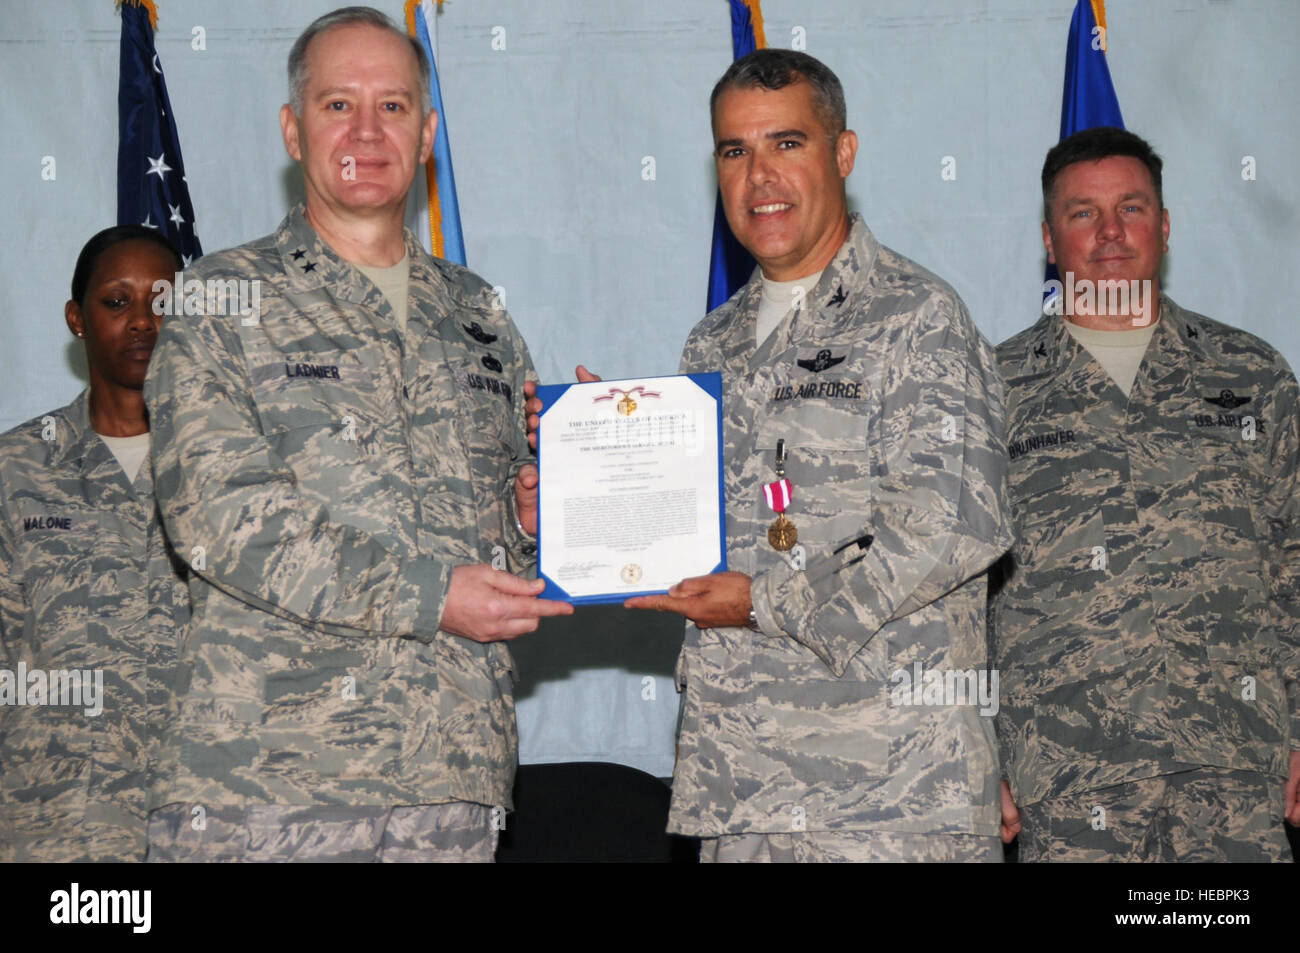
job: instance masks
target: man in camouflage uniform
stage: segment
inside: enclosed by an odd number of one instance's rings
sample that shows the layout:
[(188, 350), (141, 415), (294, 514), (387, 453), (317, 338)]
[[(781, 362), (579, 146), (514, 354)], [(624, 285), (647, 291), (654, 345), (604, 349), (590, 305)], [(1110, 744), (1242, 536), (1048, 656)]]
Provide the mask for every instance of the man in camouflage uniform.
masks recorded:
[(490, 860), (510, 796), (517, 748), (507, 639), (536, 628), (538, 616), (571, 612), (570, 606), (535, 599), (542, 586), (497, 569), (531, 561), (536, 479), (522, 431), (522, 383), (533, 374), (525, 345), (485, 282), (463, 268), (428, 256), (401, 224), (408, 188), (431, 148), (437, 118), (428, 105), (428, 67), (417, 47), (377, 11), (351, 8), (321, 17), (302, 34), (289, 58), (293, 101), (280, 112), (286, 148), (303, 165), (307, 198), (270, 237), (200, 260), (184, 277), (207, 282), (258, 281), (259, 313), (182, 316), (166, 325), (146, 389), (154, 424), (158, 495), (173, 542), (193, 568), (196, 611), (181, 653), (188, 672), (165, 753), (172, 775), (162, 808), (149, 819), (150, 859)]
[[(936, 276), (878, 243), (860, 218), (847, 212), (844, 180), (853, 167), (857, 137), (846, 129), (842, 89), (832, 71), (805, 54), (766, 49), (737, 61), (714, 87), (712, 113), (718, 175), (728, 223), (760, 265), (746, 286), (693, 330), (684, 348), (682, 372), (722, 370), (729, 572), (685, 580), (665, 595), (630, 599), (629, 606), (675, 610), (692, 620), (678, 667), (686, 694), (669, 829), (703, 837), (704, 860), (1001, 860), (996, 799), (998, 773), (992, 723), (975, 700), (900, 691), (916, 673), (985, 675), (985, 571), (1012, 542), (1003, 500), (1005, 475), (1000, 388), (991, 353), (955, 292)], [(776, 528), (762, 488), (783, 475), (793, 486), (784, 519), (798, 531), (793, 549), (787, 524)]]
[(997, 348), (1007, 386), (1010, 492), (1018, 539), (993, 609), (992, 643), (1003, 691), (998, 726), (1004, 761), (1004, 840), (1019, 832), (1023, 860), (1245, 861), (1289, 858), (1281, 817), (1299, 823), (1300, 732), (1297, 728), (1297, 660), (1300, 583), (1300, 423), (1296, 379), (1279, 353), (1255, 336), (1182, 309), (1159, 291), (1159, 270), (1170, 228), (1161, 193), (1161, 161), (1142, 138), (1103, 127), (1078, 133), (1049, 150), (1043, 171), (1044, 243), (1064, 282), (1065, 295), (1035, 325)]
[[(0, 437), (0, 803), (0, 861), (140, 861), (145, 857), (145, 820), (153, 765), (176, 657), (177, 628), (189, 615), (183, 568), (174, 567), (153, 502), (151, 471), (142, 465), (132, 485), (111, 451), (91, 427), (88, 389), (68, 406), (29, 421)], [(41, 704), (32, 704), (34, 686), (48, 680)]]

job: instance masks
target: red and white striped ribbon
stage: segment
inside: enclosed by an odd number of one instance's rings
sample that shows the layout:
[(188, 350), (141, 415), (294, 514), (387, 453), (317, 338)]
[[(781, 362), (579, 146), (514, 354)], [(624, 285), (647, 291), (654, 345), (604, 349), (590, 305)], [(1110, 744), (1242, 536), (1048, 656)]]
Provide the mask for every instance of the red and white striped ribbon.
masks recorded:
[(792, 484), (787, 478), (763, 486), (764, 492), (768, 506), (775, 512), (780, 514), (787, 508), (791, 500)]

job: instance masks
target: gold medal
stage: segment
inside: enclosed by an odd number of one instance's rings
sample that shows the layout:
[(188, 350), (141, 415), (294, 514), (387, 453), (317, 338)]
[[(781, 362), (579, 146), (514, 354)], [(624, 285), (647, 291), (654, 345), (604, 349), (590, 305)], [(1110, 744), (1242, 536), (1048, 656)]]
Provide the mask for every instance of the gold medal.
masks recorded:
[(785, 440), (780, 438), (777, 442), (775, 462), (777, 481), (763, 486), (764, 493), (768, 506), (777, 513), (777, 518), (768, 528), (768, 541), (775, 550), (783, 552), (789, 551), (797, 542), (798, 536), (796, 526), (783, 514), (791, 501), (793, 485), (785, 476)]
[(768, 541), (773, 548), (782, 552), (790, 550), (798, 540), (797, 527), (781, 513), (768, 529)]
[(637, 403), (628, 392), (624, 392), (622, 399), (616, 404), (618, 413), (623, 416), (630, 416), (637, 408)]

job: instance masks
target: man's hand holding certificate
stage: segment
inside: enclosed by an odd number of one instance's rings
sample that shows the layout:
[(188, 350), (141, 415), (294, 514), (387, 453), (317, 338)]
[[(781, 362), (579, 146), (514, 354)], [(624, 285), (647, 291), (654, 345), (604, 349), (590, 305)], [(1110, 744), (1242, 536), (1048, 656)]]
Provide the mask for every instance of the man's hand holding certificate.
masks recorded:
[(528, 406), (531, 414), (540, 400), (537, 425), (540, 477), (538, 573), (547, 582), (546, 596), (576, 603), (620, 602), (633, 595), (665, 592), (684, 577), (725, 570), (724, 507), (721, 489), (721, 383), (719, 375), (708, 374), (540, 386)]

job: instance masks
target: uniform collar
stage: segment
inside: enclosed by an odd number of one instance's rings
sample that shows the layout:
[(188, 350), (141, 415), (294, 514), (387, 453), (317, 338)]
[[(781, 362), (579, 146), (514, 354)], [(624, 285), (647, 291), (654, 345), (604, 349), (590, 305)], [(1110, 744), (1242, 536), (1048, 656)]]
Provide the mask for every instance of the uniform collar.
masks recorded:
[[(1024, 371), (1026, 375), (1052, 375), (1078, 390), (1098, 397), (1106, 384), (1114, 383), (1088, 350), (1070, 335), (1063, 316), (1045, 313), (1032, 330), (1028, 340)], [(1157, 324), (1138, 373), (1138, 378), (1157, 383), (1175, 373), (1186, 372), (1190, 361), (1199, 351), (1199, 329), (1189, 323), (1188, 315), (1162, 292)]]
[(71, 460), (85, 457), (88, 447), (97, 444), (106, 447), (101, 440), (92, 439), (96, 436), (91, 425), (89, 408), (90, 390), (87, 386), (71, 403), (52, 414), (56, 420), (56, 438), (52, 451), (51, 462), (52, 466), (61, 466)]
[[(284, 219), (275, 236), (275, 244), (293, 291), (311, 291), (325, 289), (334, 297), (378, 311), (386, 311), (391, 315), (391, 308), (383, 293), (359, 269), (343, 259), (322, 239), (305, 217), (305, 206), (300, 202)], [(433, 280), (433, 270), (429, 257), (410, 230), (404, 228), (404, 240), (409, 261), (411, 283)]]
[(808, 296), (803, 307), (782, 321), (760, 348), (755, 343), (757, 313), (762, 293), (762, 271), (756, 266), (747, 283), (738, 294), (735, 305), (737, 319), (732, 321), (721, 347), (724, 361), (743, 356), (756, 366), (766, 363), (773, 351), (787, 347), (789, 341), (801, 338), (801, 329), (815, 326), (820, 332), (833, 333), (839, 325), (853, 323), (862, 303), (856, 299), (865, 294), (865, 278), (874, 266), (880, 247), (862, 217), (856, 212), (850, 214), (848, 235)]
[(790, 328), (792, 337), (798, 337), (797, 330), (801, 323), (813, 322), (816, 326), (833, 331), (838, 325), (851, 323), (862, 302), (856, 299), (865, 293), (866, 282), (862, 279), (870, 273), (878, 256), (880, 246), (859, 213), (851, 213), (849, 220), (850, 224), (849, 233), (809, 296), (807, 305), (794, 316)]
[[(89, 412), (90, 389), (86, 388), (73, 402), (52, 414), (56, 420), (56, 439), (51, 458), (51, 466), (60, 467), (76, 462), (80, 476), (85, 486), (84, 496), (93, 506), (105, 503), (101, 496), (113, 482), (121, 483), (121, 488), (129, 488), (128, 482), (112, 451), (93, 429)], [(147, 459), (142, 467), (137, 484), (143, 478), (145, 495), (151, 493), (152, 483)]]
[(1144, 357), (1140, 375), (1153, 383), (1161, 382), (1176, 373), (1188, 373), (1201, 359), (1204, 352), (1201, 343), (1201, 329), (1190, 320), (1189, 313), (1183, 310), (1166, 295), (1162, 294), (1160, 300), (1160, 314), (1154, 334)]

